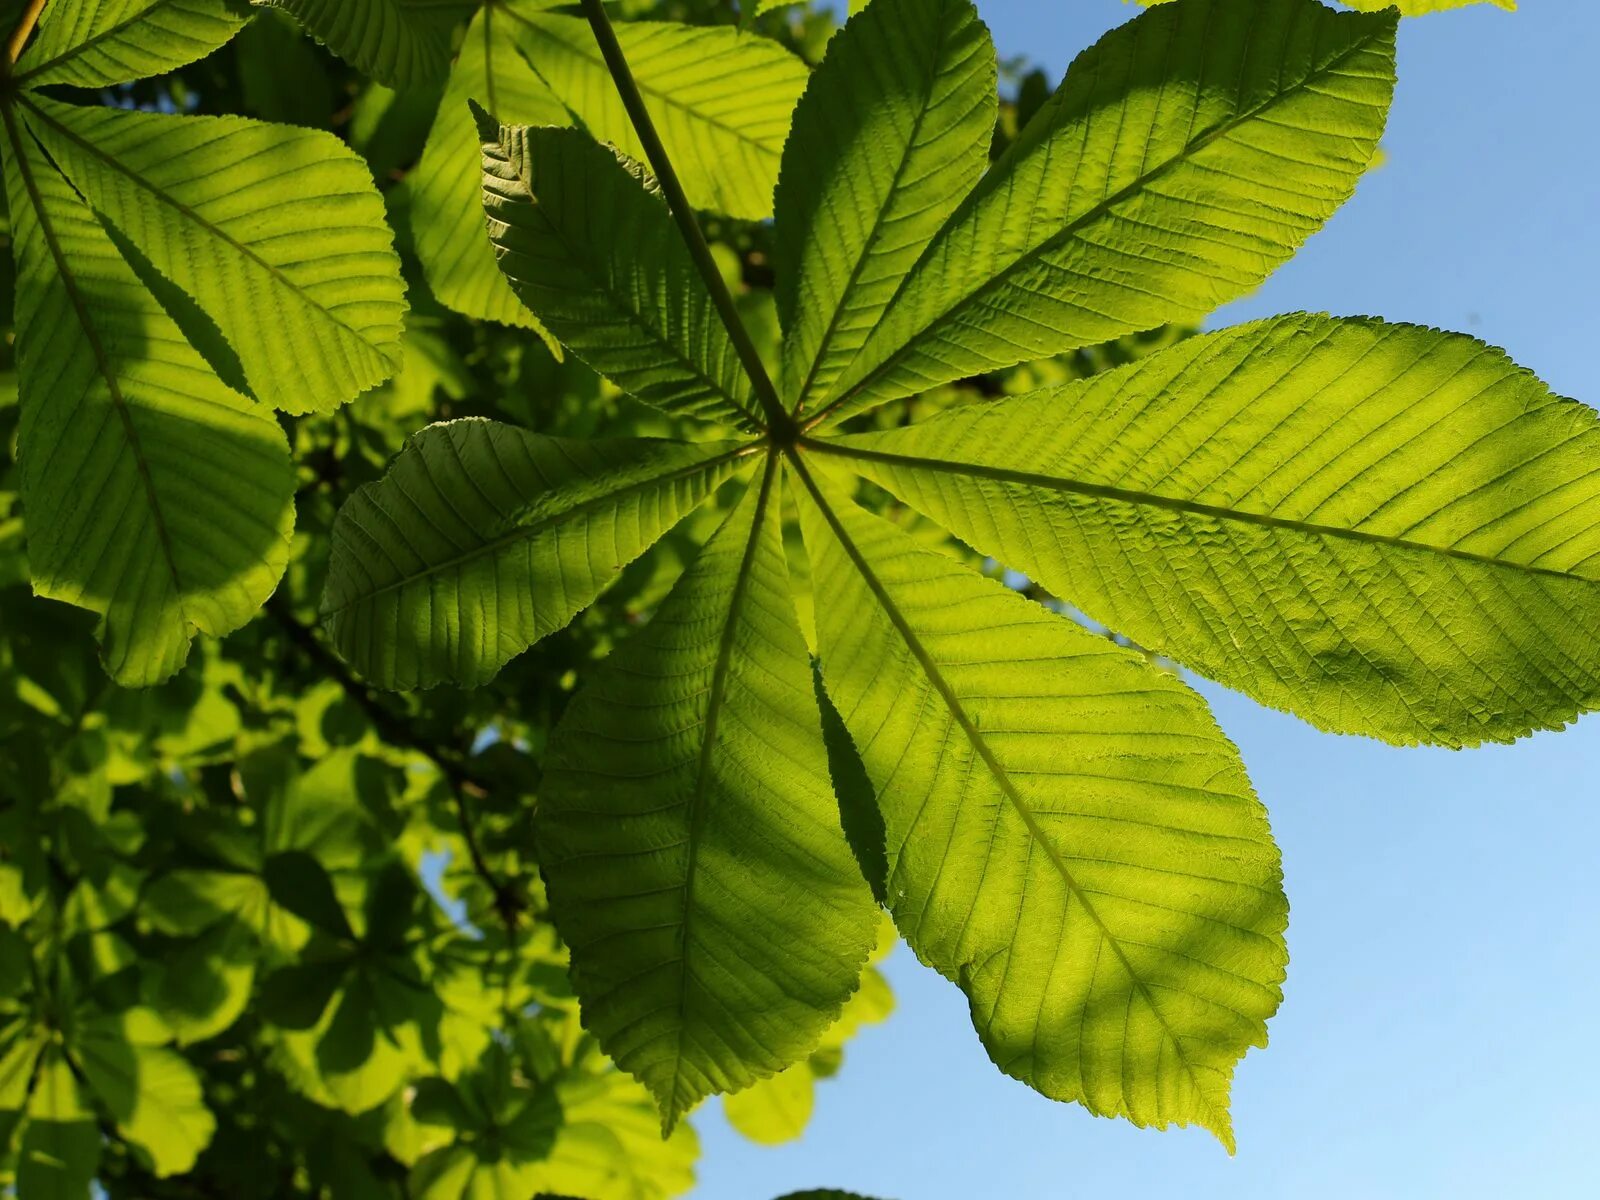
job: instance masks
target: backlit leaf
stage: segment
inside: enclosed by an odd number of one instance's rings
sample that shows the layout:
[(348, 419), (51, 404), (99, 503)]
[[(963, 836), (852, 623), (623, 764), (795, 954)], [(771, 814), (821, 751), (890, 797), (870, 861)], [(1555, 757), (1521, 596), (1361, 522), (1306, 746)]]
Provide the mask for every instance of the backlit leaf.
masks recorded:
[(468, 686), (485, 682), (522, 649), (565, 625), (633, 560), (737, 469), (741, 448), (735, 443), (682, 444), (646, 441), (580, 442), (535, 435), (492, 422), (467, 420), (429, 428), (415, 437), (380, 482), (362, 488), (338, 515), (322, 619), (341, 652), (371, 680), (392, 688), (425, 687), (448, 681)]
[(220, 637), (248, 621), (276, 584), (287, 558), (294, 480), (283, 433), (268, 410), (224, 387), (129, 268), (95, 216), (42, 154), (8, 104), (5, 172), (18, 261), (17, 334), (22, 413), (19, 443), (21, 490), (28, 512), (28, 551), (35, 592), (101, 613), (101, 637), (107, 669), (122, 685), (159, 683), (181, 666), (195, 631)]
[(1349, 197), (1368, 165), (1384, 125), (1394, 81), (1394, 18), (1334, 12), (1314, 0), (1176, 0), (1114, 30), (1074, 62), (1063, 83), (927, 249), (823, 407), (833, 418), (956, 379), (1205, 314), (1259, 284)]
[(1219, 681), (1334, 731), (1459, 746), (1560, 726), (1600, 702), (1600, 650), (1590, 632), (1600, 620), (1600, 427), (1593, 409), (1553, 396), (1537, 378), (1475, 339), (1409, 326), (1296, 314), (1189, 340), (1132, 366), (1053, 391), (962, 409), (898, 433), (844, 439), (855, 466), (986, 553), (1029, 575), (1110, 627)]
[(232, 117), (204, 118), (72, 106), (33, 96), (25, 100), (29, 125), (89, 204), (139, 248), (159, 272), (194, 300), (226, 337), (256, 398), (272, 407), (295, 413), (330, 410), (391, 377), (400, 366), (400, 333), (406, 308), (397, 258), (380, 199), (361, 160), (330, 134)]
[(1067, 622), (863, 512), (807, 475), (806, 541), (820, 593), (818, 624), (824, 679), (878, 792), (887, 832), (889, 909), (917, 955), (967, 992), (975, 1025), (997, 1067), (1049, 1096), (1145, 1125), (1199, 1124), (1233, 1148), (1227, 1096), (1235, 1063), (1249, 1047), (1265, 1044), (1265, 1021), (1278, 1007), (1286, 957), (1279, 855), (1234, 747), (1220, 734), (1199, 697), (1137, 655)]
[(614, 1061), (651, 1087), (668, 1129), (706, 1093), (738, 1090), (785, 1067), (812, 1049), (853, 989), (873, 937), (874, 908), (845, 842), (829, 783), (807, 657), (789, 599), (772, 465), (712, 539), (649, 625), (620, 649), (574, 703), (554, 737), (538, 815), (540, 857), (557, 927), (573, 953), (573, 976), (588, 1026)]

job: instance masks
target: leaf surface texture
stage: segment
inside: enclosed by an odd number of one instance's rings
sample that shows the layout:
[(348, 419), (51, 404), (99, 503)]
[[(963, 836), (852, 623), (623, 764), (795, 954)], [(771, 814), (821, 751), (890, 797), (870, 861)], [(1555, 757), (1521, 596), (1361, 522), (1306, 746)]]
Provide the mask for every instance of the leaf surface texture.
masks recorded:
[(747, 1087), (810, 1052), (854, 989), (875, 935), (875, 905), (852, 860), (833, 797), (806, 650), (793, 612), (778, 516), (776, 461), (750, 489), (647, 627), (618, 650), (568, 712), (553, 740), (538, 820), (541, 862), (558, 926), (573, 952), (573, 975), (588, 1026), (614, 1060), (654, 1091), (668, 1127), (705, 1095)]

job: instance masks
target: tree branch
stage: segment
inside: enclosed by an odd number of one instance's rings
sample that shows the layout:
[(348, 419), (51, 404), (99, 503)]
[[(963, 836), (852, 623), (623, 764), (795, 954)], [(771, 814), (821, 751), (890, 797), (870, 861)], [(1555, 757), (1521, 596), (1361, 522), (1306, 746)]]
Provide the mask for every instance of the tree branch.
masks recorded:
[(383, 739), (391, 743), (412, 750), (431, 761), (447, 782), (472, 869), (490, 890), (496, 913), (509, 932), (514, 931), (527, 904), (511, 882), (501, 880), (490, 867), (479, 844), (467, 802), (468, 793), (479, 798), (488, 795), (493, 786), (475, 773), (462, 755), (419, 732), (408, 720), (384, 703), (370, 687), (355, 678), (341, 658), (319, 640), (314, 630), (295, 616), (282, 601), (275, 598), (266, 605), (266, 611), (278, 623), (291, 642), (308, 659), (339, 684), (349, 698), (361, 708)]

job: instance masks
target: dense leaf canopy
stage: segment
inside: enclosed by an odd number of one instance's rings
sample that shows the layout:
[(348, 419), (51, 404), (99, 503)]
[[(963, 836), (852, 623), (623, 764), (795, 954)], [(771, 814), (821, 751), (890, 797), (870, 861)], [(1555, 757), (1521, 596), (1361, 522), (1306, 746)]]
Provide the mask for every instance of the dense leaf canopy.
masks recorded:
[[(1200, 334), (1195, 323), (1260, 284), (1349, 199), (1376, 158), (1394, 87), (1396, 11), (1308, 0), (1169, 0), (1139, 13), (1080, 55), (1057, 88), (1004, 71), (972, 0), (871, 0), (842, 25), (804, 5), (520, 0), (13, 0), (1, 111), (13, 321), (0, 408), (0, 1184), (27, 1200), (177, 1196), (666, 1199), (693, 1186), (695, 1106), (720, 1094), (731, 1125), (763, 1145), (799, 1137), (856, 1035), (893, 1011), (881, 963), (898, 941), (963, 992), (995, 1066), (1047, 1096), (1143, 1126), (1200, 1125), (1233, 1150), (1230, 1080), (1283, 999), (1288, 905), (1266, 808), (1183, 668), (1336, 732), (1458, 748), (1559, 727), (1600, 704), (1600, 419), (1477, 339), (1398, 322), (1302, 313)], [(862, 1200), (824, 1188), (785, 1200)]]

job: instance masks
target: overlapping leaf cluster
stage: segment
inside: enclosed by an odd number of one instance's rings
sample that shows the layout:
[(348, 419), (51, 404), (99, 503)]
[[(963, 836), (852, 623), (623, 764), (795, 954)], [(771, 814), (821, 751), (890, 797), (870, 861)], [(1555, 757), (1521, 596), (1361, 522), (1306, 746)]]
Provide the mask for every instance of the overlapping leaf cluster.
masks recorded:
[(1394, 14), (1340, 12), (1310, 0), (1169, 0), (1087, 50), (1053, 94), (1036, 74), (1001, 103), (990, 37), (968, 0), (872, 0), (846, 25), (785, 4), (625, 3), (621, 21), (540, 0), (50, 0), (0, 94), (16, 302), (14, 391), (0, 401), (0, 793), (0, 1180), (23, 1198), (176, 1195), (668, 1198), (691, 1186), (694, 1136), (678, 1119), (711, 1092), (754, 1141), (795, 1138), (851, 1035), (888, 1014), (883, 907), (916, 954), (960, 986), (995, 1063), (1047, 1095), (1146, 1124), (1201, 1123), (1229, 1144), (1228, 1079), (1277, 1006), (1285, 962), (1278, 854), (1241, 762), (1172, 661), (1331, 729), (1406, 743), (1469, 745), (1560, 725), (1598, 700), (1596, 418), (1476, 340), (1409, 326), (1302, 314), (1193, 337), (1193, 323), (1266, 277), (1349, 196), (1374, 155), (1393, 85)]
[[(560, 366), (513, 331), (473, 326), (411, 283), (412, 323), (401, 340), (401, 272), (422, 281), (397, 177), (419, 158), (438, 99), (426, 70), (394, 67), (390, 93), (315, 50), (276, 15), (209, 0), (48, 5), (15, 71), (6, 148), (18, 331), (0, 395), (0, 1184), (28, 1197), (149, 1196), (457, 1196), (494, 1190), (648, 1200), (686, 1191), (697, 1150), (688, 1129), (662, 1143), (648, 1097), (584, 1035), (527, 848), (539, 753), (575, 682), (670, 579), (681, 552), (663, 543), (574, 630), (482, 692), (408, 704), (376, 695), (345, 671), (312, 626), (334, 510), (432, 416), (456, 410), (586, 434), (606, 424), (668, 433), (670, 426), (632, 412), (580, 366)], [(309, 6), (283, 5), (337, 51), (361, 59)], [(188, 652), (194, 629), (221, 632), (251, 626)], [(475, 140), (455, 172), (477, 176)], [(381, 39), (361, 69), (385, 72)], [(433, 76), (441, 80), (455, 41), (447, 36)], [(256, 501), (271, 521), (234, 512)]]
[[(863, 414), (936, 388), (1207, 312), (1256, 286), (1348, 198), (1377, 151), (1394, 82), (1395, 14), (1339, 13), (1311, 0), (1179, 0), (1140, 16), (1087, 51), (994, 163), (995, 59), (985, 28), (967, 0), (874, 0), (837, 35), (795, 110), (774, 199), (773, 261), (782, 347), (770, 376), (684, 217), (697, 199), (649, 130), (667, 124), (596, 4), (587, 9), (650, 163), (585, 131), (480, 112), (489, 235), (508, 287), (567, 349), (641, 401), (705, 425), (698, 439), (569, 442), (483, 422), (428, 429), (340, 514), (323, 617), (342, 654), (382, 687), (476, 684), (579, 613), (643, 549), (716, 495), (727, 513), (648, 625), (620, 646), (568, 709), (546, 757), (535, 841), (588, 1029), (657, 1096), (668, 1129), (706, 1094), (747, 1089), (811, 1053), (856, 987), (878, 896), (917, 955), (961, 987), (995, 1064), (1044, 1093), (1144, 1125), (1201, 1124), (1232, 1147), (1227, 1095), (1234, 1066), (1278, 1006), (1286, 961), (1279, 855), (1236, 752), (1182, 681), (989, 580), (856, 503), (863, 479), (1140, 645), (1334, 731), (1460, 747), (1560, 725), (1600, 701), (1600, 662), (1592, 644), (1600, 531), (1600, 423), (1481, 342), (1419, 327), (1300, 313), (1198, 337), (1081, 383), (957, 408), (907, 426), (854, 433)], [(785, 512), (797, 516), (804, 550), (785, 542)]]

